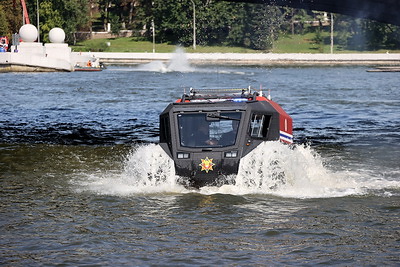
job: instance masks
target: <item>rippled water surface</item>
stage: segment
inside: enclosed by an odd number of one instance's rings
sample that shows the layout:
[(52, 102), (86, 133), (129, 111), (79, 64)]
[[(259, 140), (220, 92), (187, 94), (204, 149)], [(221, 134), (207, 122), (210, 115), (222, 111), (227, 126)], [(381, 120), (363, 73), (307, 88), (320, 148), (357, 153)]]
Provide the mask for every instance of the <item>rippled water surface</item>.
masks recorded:
[[(67, 265), (248, 265), (311, 265), (322, 264), (348, 266), (371, 265), (386, 265), (395, 266), (400, 264), (400, 73), (368, 73), (365, 67), (317, 67), (295, 68), (188, 66), (174, 70), (159, 62), (148, 65), (116, 67), (112, 66), (100, 73), (0, 73), (0, 214), (0, 264), (8, 266)], [(252, 166), (243, 163), (242, 171), (258, 167), (256, 172), (236, 177), (236, 185), (202, 188), (197, 191), (185, 188), (176, 182), (172, 163), (157, 145), (158, 135), (158, 115), (169, 103), (182, 95), (184, 88), (249, 87), (271, 89), (272, 96), (294, 119), (295, 147), (291, 148), (275, 142), (266, 143), (259, 147)], [(285, 173), (285, 183), (273, 188), (267, 184), (274, 172)], [(263, 167), (273, 162), (274, 169)], [(161, 170), (163, 179), (155, 179)]]

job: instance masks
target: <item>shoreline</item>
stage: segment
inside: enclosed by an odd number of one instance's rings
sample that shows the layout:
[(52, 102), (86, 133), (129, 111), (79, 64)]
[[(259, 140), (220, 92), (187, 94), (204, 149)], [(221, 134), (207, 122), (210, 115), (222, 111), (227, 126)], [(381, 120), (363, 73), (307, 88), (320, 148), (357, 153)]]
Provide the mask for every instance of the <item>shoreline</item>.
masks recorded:
[(277, 54), (275, 53), (261, 53), (257, 54), (253, 53), (129, 53), (107, 52), (90, 52), (90, 54), (100, 59), (100, 62), (110, 65), (129, 64), (143, 64), (155, 61), (167, 62), (173, 59), (187, 60), (190, 64), (197, 65), (254, 65), (277, 66), (283, 66), (332, 65), (364, 65), (379, 66), (383, 65), (400, 66), (400, 53), (388, 54), (375, 54), (371, 53), (361, 54), (316, 54), (294, 53)]

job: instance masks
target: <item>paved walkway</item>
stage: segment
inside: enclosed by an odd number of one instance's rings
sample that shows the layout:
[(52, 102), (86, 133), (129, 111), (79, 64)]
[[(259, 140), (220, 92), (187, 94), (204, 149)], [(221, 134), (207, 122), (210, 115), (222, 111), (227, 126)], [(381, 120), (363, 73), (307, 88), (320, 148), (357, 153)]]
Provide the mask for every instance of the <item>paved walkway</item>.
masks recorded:
[(192, 64), (219, 64), (223, 65), (227, 64), (246, 65), (329, 65), (341, 64), (344, 65), (348, 64), (357, 65), (400, 65), (400, 53), (392, 54), (387, 53), (375, 54), (368, 53), (348, 54), (313, 54), (291, 53), (284, 54), (264, 53), (255, 54), (249, 53), (121, 53), (99, 52), (92, 52), (91, 55), (100, 58), (100, 62), (111, 64), (134, 64), (147, 63), (153, 61), (161, 61), (166, 62), (175, 59), (187, 60)]

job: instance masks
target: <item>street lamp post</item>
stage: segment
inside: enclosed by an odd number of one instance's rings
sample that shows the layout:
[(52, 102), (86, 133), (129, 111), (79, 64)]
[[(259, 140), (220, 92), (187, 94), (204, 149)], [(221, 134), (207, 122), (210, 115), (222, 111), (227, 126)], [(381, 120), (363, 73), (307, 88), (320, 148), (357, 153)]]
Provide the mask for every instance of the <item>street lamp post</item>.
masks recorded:
[(331, 26), (330, 41), (331, 41), (330, 46), (330, 50), (331, 54), (333, 53), (334, 39), (334, 17), (332, 12), (331, 15)]
[(37, 3), (36, 2), (37, 6), (37, 22), (38, 38), (38, 44), (40, 41), (40, 30), (39, 15), (39, 0), (36, 1)]
[(193, 49), (196, 50), (196, 9), (195, 4), (193, 0), (191, 0), (191, 1), (193, 5)]
[(151, 24), (152, 22), (152, 30), (153, 44), (153, 53), (155, 53), (155, 27), (154, 20), (153, 18)]
[[(153, 16), (151, 23), (152, 32), (153, 42), (153, 53), (155, 53), (155, 30), (154, 15), (154, 11), (153, 11), (152, 12), (152, 16)], [(152, 11), (153, 10), (154, 6), (154, 1), (153, 0), (151, 4), (152, 6)]]

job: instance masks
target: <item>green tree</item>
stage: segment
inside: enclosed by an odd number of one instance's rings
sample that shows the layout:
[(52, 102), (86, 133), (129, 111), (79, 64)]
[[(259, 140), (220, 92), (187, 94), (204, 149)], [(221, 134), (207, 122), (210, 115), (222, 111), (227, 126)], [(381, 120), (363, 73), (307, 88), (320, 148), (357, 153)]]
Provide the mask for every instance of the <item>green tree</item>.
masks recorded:
[(42, 37), (41, 41), (45, 42), (49, 42), (49, 32), (52, 28), (57, 27), (63, 27), (63, 20), (58, 10), (54, 10), (52, 1), (50, 0), (43, 0), (40, 4), (40, 30)]
[(122, 29), (120, 21), (120, 19), (117, 15), (113, 14), (110, 16), (111, 30), (112, 34), (116, 35), (118, 36), (121, 29)]
[[(322, 49), (324, 32), (329, 30), (320, 23), (319, 27), (312, 26), (310, 21), (322, 20), (319, 13), (300, 9), (280, 8), (263, 4), (254, 4), (223, 1), (201, 0), (193, 0), (196, 7), (196, 37), (198, 45), (225, 45), (251, 47), (255, 49), (266, 50), (273, 48), (274, 42), (282, 32), (292, 32), (292, 34), (302, 34), (312, 31), (316, 33), (314, 40)], [(132, 29), (152, 40), (151, 24), (154, 20), (156, 35), (156, 42), (163, 42), (188, 46), (193, 43), (193, 7), (192, 0), (89, 0), (97, 3), (101, 12), (101, 19), (104, 25), (111, 22), (112, 30), (115, 34), (121, 27)], [(399, 27), (385, 24), (379, 24), (375, 22), (351, 18), (338, 15), (335, 21), (335, 42), (343, 49), (376, 49), (384, 47), (399, 47)], [(77, 2), (85, 0), (71, 0), (71, 2)], [(63, 3), (68, 0), (59, 0)], [(64, 14), (60, 13), (63, 18)]]
[(197, 26), (198, 30), (197, 33), (200, 46), (201, 45), (218, 45), (222, 44), (227, 45), (243, 45), (243, 34), (245, 29), (246, 11), (242, 8), (246, 5), (242, 3), (216, 2), (207, 1), (205, 2), (200, 1), (196, 4), (197, 16)]
[(374, 50), (391, 48), (395, 49), (400, 47), (399, 45), (400, 39), (399, 40), (400, 32), (399, 27), (394, 25), (386, 24), (370, 20), (364, 20), (364, 26), (366, 37), (366, 45), (369, 50)]
[(136, 0), (117, 0), (113, 9), (114, 16), (115, 14), (119, 19), (118, 23), (119, 23), (121, 28), (128, 29), (132, 29), (132, 26), (135, 25), (134, 22), (134, 17), (137, 11), (137, 9), (138, 1)]
[(231, 4), (226, 7), (226, 11), (229, 16), (229, 23), (228, 28), (229, 32), (226, 38), (225, 44), (233, 46), (245, 46), (245, 41), (248, 36), (246, 33), (247, 27), (248, 16), (245, 8), (247, 4), (240, 3), (242, 4)]
[[(3, 28), (6, 32), (2, 33), (7, 36), (10, 37), (12, 33), (17, 33), (22, 25), (22, 10), (21, 6), (14, 3), (13, 0), (1, 0), (0, 6), (2, 7), (5, 16), (6, 17), (2, 18)], [(4, 25), (6, 25), (7, 23), (7, 30), (6, 30)]]
[(309, 31), (310, 27), (310, 25), (309, 21), (311, 21), (315, 18), (309, 14), (309, 11), (302, 9), (298, 9), (285, 7), (283, 8), (279, 8), (282, 13), (282, 23), (281, 27), (283, 31), (283, 32), (287, 33), (289, 32), (292, 34), (304, 34)]
[(335, 33), (336, 33), (335, 40), (338, 46), (338, 50), (342, 50), (347, 48), (348, 47), (349, 39), (352, 34), (349, 29), (350, 29), (351, 21), (347, 18), (350, 18), (345, 16), (338, 14), (334, 16), (336, 18), (334, 23)]
[(354, 18), (342, 15), (336, 15), (335, 25), (336, 39), (340, 49), (357, 50), (361, 51), (366, 50), (389, 49), (400, 49), (400, 27), (395, 25), (385, 24), (370, 20), (362, 19), (354, 19)]
[(9, 27), (5, 12), (4, 11), (2, 5), (0, 5), (0, 36), (8, 36), (9, 34)]
[(387, 34), (386, 47), (389, 49), (400, 49), (400, 26), (391, 25), (387, 25), (388, 31), (387, 29)]
[[(74, 33), (79, 30), (89, 30), (88, 4), (88, 0), (40, 0), (39, 3), (40, 28), (42, 36), (46, 36), (50, 27), (54, 26), (62, 28), (66, 34), (66, 41), (69, 43), (75, 43), (75, 37)], [(34, 25), (37, 20), (36, 13), (36, 1), (26, 1), (28, 8), (31, 21)], [(57, 14), (51, 15), (52, 11)], [(42, 29), (42, 24), (45, 27)], [(42, 3), (46, 3), (43, 6)], [(61, 18), (61, 21), (58, 19)]]
[(106, 6), (103, 6), (105, 16), (104, 17), (105, 19), (104, 24), (111, 23), (111, 32), (114, 28), (114, 32), (116, 32), (116, 28), (117, 26), (112, 24), (120, 24), (120, 23), (123, 19), (123, 10), (121, 6), (121, 0), (110, 0), (106, 1), (100, 1)]
[(55, 10), (59, 10), (64, 22), (62, 27), (66, 33), (67, 37), (67, 41), (70, 43), (76, 43), (74, 32), (78, 30), (88, 30), (89, 26), (88, 9), (88, 0), (52, 0)]
[(273, 48), (274, 41), (278, 39), (279, 34), (281, 25), (283, 20), (282, 13), (278, 7), (274, 6), (270, 6), (262, 4), (253, 6), (253, 7), (250, 25), (251, 31), (250, 39), (251, 43), (249, 47), (260, 50), (265, 50)]
[(155, 24), (157, 39), (158, 42), (164, 42), (176, 44), (188, 45), (192, 39), (191, 35), (192, 33), (192, 28), (190, 6), (191, 5), (190, 1), (161, 0), (155, 0), (152, 9), (154, 22)]
[[(279, 8), (262, 5), (238, 3), (194, 0), (196, 8), (196, 38), (199, 45), (215, 45), (220, 44), (245, 46), (257, 49), (266, 49), (272, 47), (273, 40), (278, 37), (279, 28), (282, 21)], [(151, 13), (150, 17), (155, 20), (157, 41), (185, 45), (191, 45), (193, 38), (193, 6), (191, 1), (163, 0), (156, 0), (150, 9)], [(146, 28), (150, 28), (149, 23)], [(151, 19), (146, 22), (150, 23)]]

